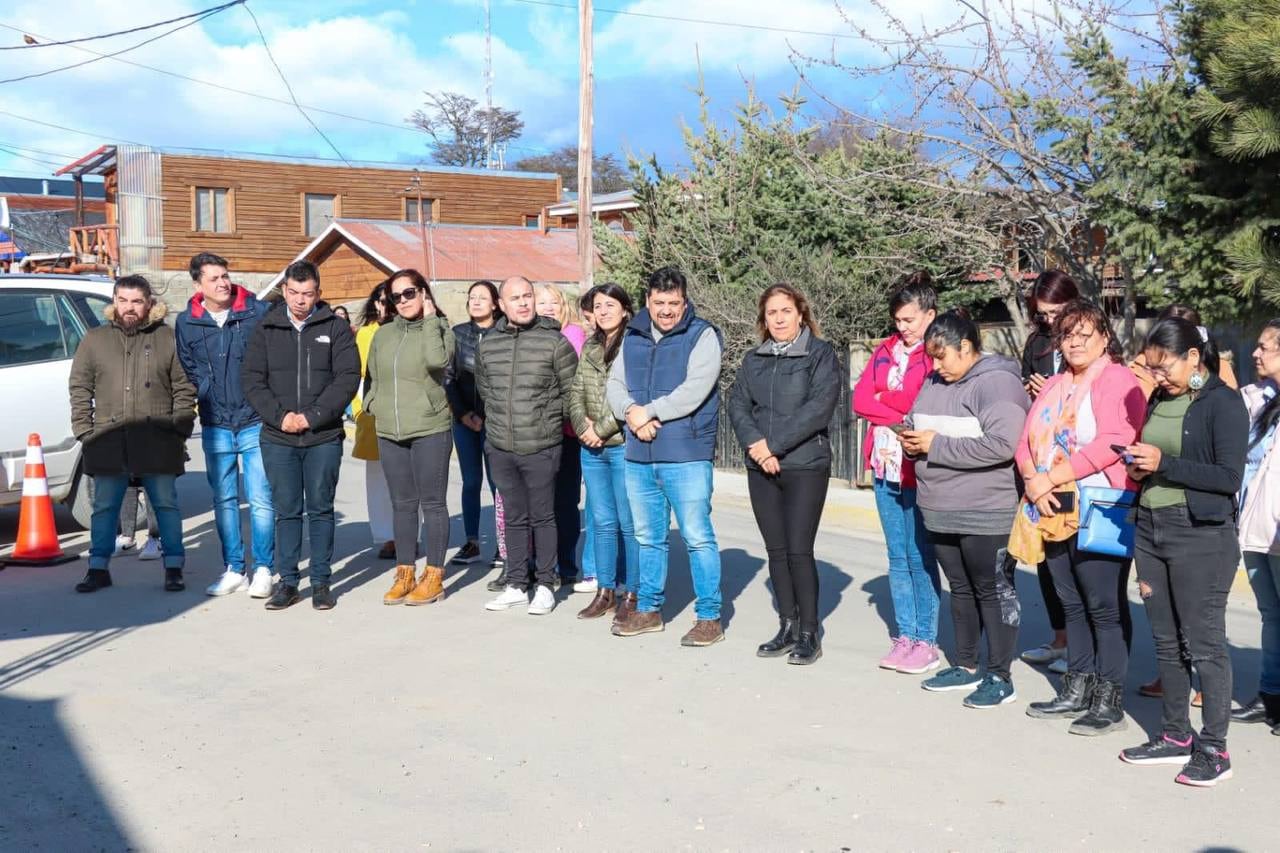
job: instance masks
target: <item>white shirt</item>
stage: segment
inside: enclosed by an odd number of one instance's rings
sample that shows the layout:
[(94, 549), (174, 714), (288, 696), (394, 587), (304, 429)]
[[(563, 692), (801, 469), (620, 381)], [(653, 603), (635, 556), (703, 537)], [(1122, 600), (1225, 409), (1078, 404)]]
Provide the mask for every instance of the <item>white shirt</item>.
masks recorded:
[(219, 328), (223, 327), (229, 315), (230, 308), (218, 311), (209, 310), (209, 314), (215, 322)]

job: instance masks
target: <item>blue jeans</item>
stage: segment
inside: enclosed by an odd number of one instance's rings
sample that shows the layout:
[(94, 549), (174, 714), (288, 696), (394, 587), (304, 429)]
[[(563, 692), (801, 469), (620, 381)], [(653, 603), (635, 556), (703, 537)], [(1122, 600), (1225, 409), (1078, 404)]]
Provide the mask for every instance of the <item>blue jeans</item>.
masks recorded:
[(492, 497), (496, 490), (484, 453), (486, 433), (484, 428), (477, 432), (456, 421), (453, 425), (453, 440), (462, 478), (461, 500), (465, 534), (468, 541), (478, 541), (481, 510), (481, 486), (486, 473)]
[(312, 586), (327, 585), (330, 577), (335, 525), (334, 518), (334, 502), (343, 449), (342, 440), (307, 447), (261, 442), (261, 454), (271, 489), (276, 518), (275, 524), (276, 570), (284, 584), (295, 587), (299, 584), (304, 506), (307, 517), (310, 546), (310, 576)]
[(639, 463), (625, 461), (625, 483), (639, 549), (639, 585), (637, 610), (641, 612), (660, 612), (664, 602), (668, 563), (668, 528), (672, 511), (688, 551), (694, 592), (696, 618), (700, 620), (719, 620), (721, 607), (721, 564), (718, 546), (711, 523), (711, 501), (713, 481), (713, 469), (711, 461), (680, 463)]
[(213, 494), (214, 518), (222, 548), (222, 563), (237, 574), (245, 571), (244, 547), (239, 511), (239, 474), (243, 473), (245, 495), (250, 506), (253, 566), (273, 567), (275, 522), (270, 489), (261, 456), (259, 440), (261, 427), (259, 423), (237, 430), (215, 427), (202, 427), (202, 444), (206, 462), (207, 478)]
[(1271, 694), (1280, 694), (1280, 555), (1270, 555), (1246, 551), (1243, 556), (1248, 577), (1255, 594), (1262, 624), (1261, 631), (1261, 651), (1260, 692)]
[(622, 586), (628, 592), (636, 592), (639, 561), (639, 548), (627, 495), (626, 480), (625, 447), (620, 446), (597, 448), (581, 448), (581, 468), (586, 487), (587, 527), (587, 547), (595, 550), (584, 551), (583, 564), (592, 566), (601, 589), (612, 589), (619, 585), (617, 574), (620, 535), (625, 571)]
[[(130, 481), (130, 475), (125, 474), (93, 475), (93, 495), (90, 534), (89, 568), (107, 570), (114, 551), (122, 503)], [(163, 552), (163, 564), (166, 569), (182, 569), (185, 561), (183, 542), (182, 517), (178, 507), (176, 488), (177, 475), (169, 474), (137, 476), (156, 515)]]
[(887, 546), (890, 590), (899, 636), (936, 645), (940, 592), (940, 576), (934, 552), (920, 512), (916, 505), (916, 490), (876, 478), (874, 488), (876, 504)]

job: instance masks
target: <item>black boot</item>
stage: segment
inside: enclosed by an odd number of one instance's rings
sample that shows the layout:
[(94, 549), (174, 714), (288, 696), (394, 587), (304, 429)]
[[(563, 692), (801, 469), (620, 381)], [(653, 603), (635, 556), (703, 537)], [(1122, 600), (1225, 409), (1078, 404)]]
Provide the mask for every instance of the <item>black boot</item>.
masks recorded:
[(104, 588), (112, 586), (112, 580), (109, 571), (105, 569), (89, 569), (82, 581), (75, 586), (75, 591), (79, 593), (92, 593)]
[(164, 591), (177, 592), (185, 590), (185, 585), (182, 568), (166, 568), (164, 576)]
[(284, 610), (301, 600), (297, 586), (287, 584), (282, 581), (276, 584), (270, 597), (263, 606), (268, 610)]
[(311, 592), (312, 605), (314, 610), (331, 610), (335, 606), (336, 600), (328, 584), (320, 584), (312, 587)]
[(781, 618), (780, 623), (780, 628), (775, 637), (758, 647), (757, 656), (762, 657), (775, 657), (785, 655), (795, 646), (798, 629), (798, 622), (793, 618)]
[(1261, 695), (1259, 695), (1246, 705), (1239, 709), (1232, 709), (1231, 714), (1231, 722), (1249, 724), (1266, 722), (1268, 717), (1266, 706)]
[(1272, 734), (1280, 735), (1280, 694), (1259, 693), (1259, 697), (1262, 699), (1266, 712), (1266, 723), (1273, 727)]
[(1126, 729), (1127, 723), (1122, 706), (1123, 692), (1123, 685), (1099, 680), (1095, 687), (1088, 713), (1076, 720), (1068, 729), (1071, 734), (1087, 736), (1096, 736)]
[(801, 631), (798, 635), (794, 648), (788, 658), (788, 663), (795, 665), (809, 665), (814, 663), (822, 656), (822, 652), (817, 632)]
[(1095, 688), (1096, 676), (1092, 673), (1068, 672), (1063, 676), (1058, 694), (1053, 700), (1029, 703), (1026, 713), (1030, 717), (1044, 719), (1076, 719), (1085, 715), (1089, 709)]

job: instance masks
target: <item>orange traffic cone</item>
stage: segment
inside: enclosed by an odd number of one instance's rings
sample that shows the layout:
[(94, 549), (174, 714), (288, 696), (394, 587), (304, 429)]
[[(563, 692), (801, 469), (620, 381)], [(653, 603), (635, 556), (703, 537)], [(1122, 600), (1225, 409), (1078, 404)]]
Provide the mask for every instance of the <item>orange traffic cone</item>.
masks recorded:
[(65, 555), (60, 546), (54, 520), (53, 506), (49, 496), (47, 479), (40, 436), (34, 432), (29, 435), (25, 465), (19, 524), (16, 543), (11, 556), (4, 558), (3, 562), (18, 565), (54, 565), (71, 561), (78, 557)]

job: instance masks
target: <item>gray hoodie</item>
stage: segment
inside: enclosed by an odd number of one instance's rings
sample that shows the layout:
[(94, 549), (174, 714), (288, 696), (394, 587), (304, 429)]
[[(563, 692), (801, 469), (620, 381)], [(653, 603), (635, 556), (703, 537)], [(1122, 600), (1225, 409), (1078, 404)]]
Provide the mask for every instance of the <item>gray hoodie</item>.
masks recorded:
[(936, 430), (928, 455), (916, 460), (917, 500), (927, 528), (930, 532), (993, 535), (1010, 533), (1019, 498), (1013, 454), (1022, 431), (1030, 401), (1023, 386), (1018, 362), (1004, 356), (986, 353), (958, 382), (946, 383), (935, 373), (929, 375), (910, 413), (915, 428)]

